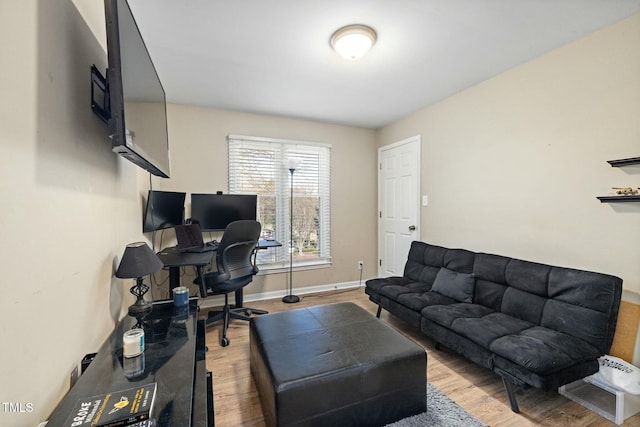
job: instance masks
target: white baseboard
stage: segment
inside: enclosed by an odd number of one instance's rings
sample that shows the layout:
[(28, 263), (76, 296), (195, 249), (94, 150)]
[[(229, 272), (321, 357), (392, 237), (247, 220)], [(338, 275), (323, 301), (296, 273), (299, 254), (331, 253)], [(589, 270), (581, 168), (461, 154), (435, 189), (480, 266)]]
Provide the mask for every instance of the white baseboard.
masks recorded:
[[(362, 285), (359, 281), (352, 281), (350, 282), (346, 282), (331, 284), (313, 286), (293, 289), (293, 294), (299, 296), (316, 293), (333, 291), (335, 290), (356, 289), (354, 288), (364, 287), (364, 281), (362, 281)], [(245, 294), (243, 298), (243, 303), (272, 299), (279, 299), (288, 294), (288, 291), (282, 290), (276, 291), (248, 294)], [(218, 307), (224, 304), (224, 296), (217, 296), (201, 300), (200, 306), (203, 308), (214, 307)], [(233, 297), (230, 295), (230, 303), (233, 303)]]
[[(346, 282), (334, 284), (320, 285), (295, 289), (293, 289), (293, 294), (298, 295), (302, 295), (336, 290), (351, 289), (360, 287), (360, 283), (356, 280), (351, 282)], [(244, 301), (255, 301), (271, 299), (278, 299), (283, 297), (288, 294), (288, 291), (274, 291), (270, 292), (244, 295)]]

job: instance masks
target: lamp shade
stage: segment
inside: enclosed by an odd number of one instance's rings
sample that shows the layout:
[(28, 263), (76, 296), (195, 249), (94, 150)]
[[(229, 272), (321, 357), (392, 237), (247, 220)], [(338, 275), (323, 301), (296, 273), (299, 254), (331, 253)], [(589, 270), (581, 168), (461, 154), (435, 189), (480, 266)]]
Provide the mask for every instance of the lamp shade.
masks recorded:
[(116, 273), (116, 277), (121, 278), (139, 278), (153, 273), (162, 269), (164, 265), (158, 257), (149, 247), (146, 243), (140, 242), (127, 244), (119, 266)]
[(296, 170), (299, 166), (301, 162), (301, 159), (292, 157), (290, 157), (289, 159), (288, 157), (286, 164), (286, 168), (291, 171), (292, 170)]

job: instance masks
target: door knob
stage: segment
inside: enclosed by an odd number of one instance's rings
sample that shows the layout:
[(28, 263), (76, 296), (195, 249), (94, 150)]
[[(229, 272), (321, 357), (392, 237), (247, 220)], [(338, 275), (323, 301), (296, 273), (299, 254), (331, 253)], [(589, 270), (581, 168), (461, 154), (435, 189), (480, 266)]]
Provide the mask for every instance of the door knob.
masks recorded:
[(416, 226), (414, 225), (412, 225), (408, 227), (410, 231), (412, 231), (416, 230)]

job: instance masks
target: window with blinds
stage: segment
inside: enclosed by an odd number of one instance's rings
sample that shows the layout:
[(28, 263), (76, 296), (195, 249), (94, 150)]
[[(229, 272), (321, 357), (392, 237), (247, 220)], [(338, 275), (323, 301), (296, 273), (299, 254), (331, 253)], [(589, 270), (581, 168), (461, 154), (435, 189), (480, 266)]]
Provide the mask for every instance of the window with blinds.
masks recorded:
[[(262, 238), (279, 240), (284, 246), (274, 249), (259, 251), (258, 262), (263, 268), (279, 268), (288, 266), (291, 255), (295, 266), (330, 263), (330, 160), (331, 146), (326, 144), (234, 135), (228, 135), (228, 148), (229, 192), (233, 194), (258, 194), (258, 220), (262, 225)], [(299, 164), (292, 175), (287, 168), (288, 159), (297, 159)], [(290, 211), (293, 213), (291, 222)]]

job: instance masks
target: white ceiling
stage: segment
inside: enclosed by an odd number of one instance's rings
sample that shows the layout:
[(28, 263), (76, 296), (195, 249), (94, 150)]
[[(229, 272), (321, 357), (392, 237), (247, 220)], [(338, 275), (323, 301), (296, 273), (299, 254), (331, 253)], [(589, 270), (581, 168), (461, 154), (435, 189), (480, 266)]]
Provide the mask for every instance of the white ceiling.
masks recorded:
[[(284, 116), (370, 128), (378, 128), (516, 66), (640, 11), (640, 0), (178, 0), (128, 0), (170, 102)], [(370, 53), (358, 62), (344, 60), (331, 50), (328, 39), (336, 29), (350, 23), (367, 24), (376, 30), (379, 38)]]

